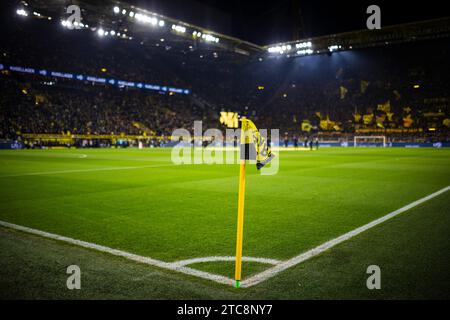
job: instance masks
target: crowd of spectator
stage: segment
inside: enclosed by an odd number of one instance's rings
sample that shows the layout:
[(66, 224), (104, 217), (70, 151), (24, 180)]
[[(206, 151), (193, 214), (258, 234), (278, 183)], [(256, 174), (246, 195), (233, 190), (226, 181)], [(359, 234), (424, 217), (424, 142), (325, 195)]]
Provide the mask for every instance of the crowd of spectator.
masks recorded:
[(180, 95), (158, 94), (150, 94), (137, 90), (120, 89), (102, 86), (59, 86), (25, 82), (15, 79), (3, 79), (0, 83), (1, 93), (0, 97), (1, 115), (0, 136), (12, 138), (23, 133), (61, 133), (104, 135), (117, 135), (121, 134), (134, 135), (168, 135), (175, 129), (181, 127), (192, 128), (192, 119), (201, 120), (204, 116), (201, 109), (193, 105), (191, 100)]
[[(142, 134), (169, 135), (176, 128), (192, 128), (194, 120), (203, 120), (205, 127), (220, 127), (219, 111), (234, 111), (251, 118), (262, 128), (278, 128), (290, 139), (301, 139), (311, 135), (322, 137), (352, 134), (361, 129), (371, 130), (406, 129), (404, 134), (400, 132), (390, 133), (393, 139), (417, 138), (426, 139), (431, 135), (449, 141), (450, 112), (450, 76), (447, 71), (450, 48), (447, 39), (428, 41), (297, 58), (266, 56), (250, 57), (227, 51), (198, 52), (187, 44), (183, 50), (162, 46), (146, 46), (138, 40), (103, 40), (88, 32), (55, 29), (55, 25), (36, 22), (35, 26), (15, 24), (1, 42), (0, 64), (16, 65), (171, 86), (191, 89), (192, 94), (186, 95), (118, 87), (42, 77), (37, 75), (24, 75), (3, 70), (0, 77), (0, 137), (13, 139), (23, 133), (121, 134), (136, 135)], [(371, 123), (364, 123), (363, 115), (373, 114)], [(330, 128), (323, 128), (320, 123), (325, 120), (332, 122)], [(389, 103), (389, 110), (377, 107)], [(309, 124), (308, 128), (301, 126), (306, 120)], [(406, 124), (404, 119), (408, 117), (413, 120)]]

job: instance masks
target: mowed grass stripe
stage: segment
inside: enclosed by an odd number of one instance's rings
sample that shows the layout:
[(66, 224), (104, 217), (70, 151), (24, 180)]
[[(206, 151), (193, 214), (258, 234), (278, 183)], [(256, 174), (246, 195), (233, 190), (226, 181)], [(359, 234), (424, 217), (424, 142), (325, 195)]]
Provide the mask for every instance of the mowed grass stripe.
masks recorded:
[[(450, 223), (450, 203), (446, 197), (438, 197), (366, 232), (280, 274), (276, 277), (244, 290), (237, 290), (207, 281), (128, 261), (108, 255), (8, 229), (0, 228), (0, 288), (0, 298), (5, 299), (214, 299), (448, 299), (450, 295), (450, 275), (447, 270), (450, 263), (450, 234), (448, 230)], [(82, 268), (82, 290), (67, 290), (66, 283), (67, 277), (66, 268), (75, 262)], [(382, 273), (382, 290), (368, 290), (365, 284), (367, 279), (366, 267), (373, 264), (380, 265)], [(213, 272), (221, 266), (215, 263), (211, 265), (198, 264), (199, 268)], [(253, 268), (254, 264), (249, 263), (248, 267)]]
[[(42, 172), (50, 172), (84, 170), (93, 170), (111, 167), (112, 171), (116, 167), (142, 166), (146, 161), (148, 165), (169, 165), (172, 163), (165, 157), (161, 157), (157, 155), (148, 156), (148, 153), (144, 153), (137, 157), (132, 153), (128, 155), (121, 150), (85, 150), (66, 150), (9, 150), (5, 151), (0, 151), (0, 162), (2, 165), (0, 168), (0, 176), (10, 176), (26, 174), (39, 174)], [(87, 156), (82, 158), (81, 156)]]
[[(315, 248), (290, 259), (286, 261), (275, 261), (270, 259), (258, 258), (252, 258), (242, 259), (245, 261), (260, 260), (264, 263), (274, 264), (274, 266), (250, 277), (242, 282), (242, 287), (251, 287), (277, 275), (278, 274), (330, 249), (335, 246), (397, 216), (402, 213), (422, 204), (448, 191), (450, 187), (450, 185), (425, 197), (415, 201), (380, 218), (329, 241)], [(175, 263), (168, 263), (147, 257), (134, 255), (134, 254), (103, 246), (37, 230), (18, 225), (0, 221), (0, 225), (6, 227), (52, 239), (57, 240), (122, 257), (134, 261), (184, 273), (224, 284), (233, 285), (234, 283), (232, 279), (219, 275), (184, 267), (186, 265), (197, 262), (201, 260), (208, 261), (221, 260), (232, 261), (232, 257), (209, 257), (179, 261)]]
[[(0, 180), (0, 216), (1, 220), (104, 245), (166, 261), (218, 255), (223, 256), (234, 255), (238, 167), (231, 165), (190, 165), (136, 170), (126, 170), (9, 178)], [(244, 244), (244, 254), (248, 256), (287, 259), (364, 224), (449, 184), (449, 159), (449, 150), (367, 149), (326, 149), (315, 152), (280, 152), (280, 174), (273, 176), (260, 176), (253, 165), (248, 167), (247, 193)], [(113, 166), (141, 165), (143, 161), (123, 160), (128, 155), (130, 159), (149, 157), (163, 163), (170, 163), (170, 150), (79, 150), (89, 155), (86, 159), (60, 159), (60, 164), (69, 171), (74, 162), (89, 161), (98, 166), (104, 161)], [(44, 157), (36, 157), (28, 165), (28, 170), (52, 166), (55, 159), (49, 164)], [(95, 156), (109, 158), (121, 157), (118, 161), (94, 159)], [(8, 155), (9, 169), (14, 168), (14, 160)], [(395, 170), (404, 161), (406, 170)], [(386, 170), (375, 166), (382, 162)], [(433, 169), (419, 170), (427, 167), (427, 162)]]

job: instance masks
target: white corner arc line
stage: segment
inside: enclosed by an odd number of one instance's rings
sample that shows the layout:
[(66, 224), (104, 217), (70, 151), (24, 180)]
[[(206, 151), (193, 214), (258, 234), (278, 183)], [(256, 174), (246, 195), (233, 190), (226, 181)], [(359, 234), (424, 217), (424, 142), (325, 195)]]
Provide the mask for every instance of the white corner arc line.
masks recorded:
[(329, 249), (349, 239), (400, 214), (406, 211), (442, 194), (450, 190), (450, 185), (431, 194), (413, 202), (382, 217), (375, 220), (333, 239), (288, 260), (284, 261), (279, 264), (253, 276), (241, 282), (241, 287), (250, 287), (268, 279), (287, 269), (292, 267), (320, 254)]
[[(184, 266), (197, 263), (213, 262), (230, 261), (235, 261), (235, 257), (233, 256), (208, 256), (210, 257), (205, 257), (195, 258), (177, 261), (172, 264), (179, 266)], [(255, 262), (265, 264), (277, 265), (278, 264), (282, 262), (279, 260), (266, 258), (254, 257), (248, 257), (244, 256), (243, 258), (242, 256), (242, 261), (249, 262)]]

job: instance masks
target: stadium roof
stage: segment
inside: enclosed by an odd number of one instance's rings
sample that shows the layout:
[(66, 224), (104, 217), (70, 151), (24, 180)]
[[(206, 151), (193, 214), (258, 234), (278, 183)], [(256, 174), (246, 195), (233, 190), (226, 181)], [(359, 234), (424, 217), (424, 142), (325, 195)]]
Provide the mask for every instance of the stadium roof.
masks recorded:
[[(443, 18), (404, 24), (384, 27), (377, 30), (362, 30), (329, 35), (325, 36), (265, 46), (264, 49), (274, 54), (284, 54), (294, 56), (305, 55), (309, 47), (312, 53), (322, 53), (341, 50), (345, 50), (363, 48), (389, 45), (397, 43), (409, 42), (439, 38), (450, 37), (450, 17)], [(303, 43), (303, 47), (298, 45)], [(304, 50), (300, 54), (299, 50)]]
[[(165, 42), (173, 45), (180, 44), (189, 44), (198, 48), (214, 50), (226, 50), (247, 55), (263, 51), (262, 47), (252, 43), (226, 35), (215, 32), (211, 30), (181, 21), (125, 3), (119, 1), (109, 0), (83, 0), (76, 2), (81, 10), (82, 21), (93, 29), (102, 28), (131, 35), (147, 42), (159, 43), (163, 38)], [(65, 12), (66, 6), (61, 4), (61, 0), (28, 0), (30, 1), (19, 1), (31, 10), (36, 11), (43, 16), (62, 19), (70, 15)], [(164, 25), (154, 25), (148, 18), (155, 18), (159, 21), (163, 21)], [(118, 11), (113, 9), (118, 8)]]
[[(148, 45), (160, 45), (162, 41), (166, 45), (183, 48), (188, 47), (203, 50), (226, 51), (233, 52), (249, 56), (276, 56), (284, 55), (290, 57), (324, 53), (335, 51), (386, 45), (397, 43), (445, 37), (450, 36), (450, 17), (431, 20), (384, 27), (378, 30), (362, 30), (324, 36), (264, 46), (212, 31), (202, 27), (181, 21), (122, 2), (114, 0), (81, 0), (76, 2), (81, 9), (82, 20), (93, 32), (100, 29), (118, 34), (127, 35), (129, 39), (136, 38)], [(35, 17), (49, 17), (62, 20), (67, 19), (66, 6), (61, 4), (61, 0), (28, 0), (26, 1), (18, 1), (18, 5), (38, 13)]]

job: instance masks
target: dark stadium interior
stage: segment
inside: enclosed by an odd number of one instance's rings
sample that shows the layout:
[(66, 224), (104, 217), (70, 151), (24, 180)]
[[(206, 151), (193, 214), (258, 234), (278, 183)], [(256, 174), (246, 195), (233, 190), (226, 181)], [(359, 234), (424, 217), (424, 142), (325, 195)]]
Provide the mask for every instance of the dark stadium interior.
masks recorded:
[[(341, 306), (349, 306), (344, 315), (358, 314), (347, 299), (384, 314), (382, 303), (397, 304), (403, 315), (416, 307), (435, 311), (419, 300), (448, 300), (450, 295), (450, 15), (446, 1), (218, 0), (1, 0), (0, 17), (0, 301), (11, 300), (14, 314), (41, 305), (47, 308), (54, 299), (63, 310), (58, 316), (81, 309), (80, 300), (102, 300), (102, 315), (116, 306), (128, 314), (141, 304), (150, 318), (202, 319), (291, 318), (280, 313), (303, 315), (308, 305), (315, 314), (336, 313)], [(44, 301), (21, 309), (22, 299)], [(74, 309), (67, 300), (79, 301)], [(120, 300), (132, 300), (122, 308)]]
[[(205, 27), (214, 31), (223, 33), (261, 45), (294, 40), (310, 37), (316, 37), (331, 34), (358, 30), (365, 27), (366, 16), (362, 14), (373, 1), (362, 0), (347, 3), (340, 1), (330, 1), (322, 0), (318, 1), (284, 0), (277, 1), (265, 0), (231, 0), (225, 1), (215, 0), (127, 0), (125, 2), (184, 21)], [(414, 5), (400, 1), (379, 1), (375, 3), (383, 7), (383, 14), (382, 19), (385, 26), (438, 18), (442, 17), (447, 8), (445, 2), (433, 0), (426, 6)]]
[[(322, 140), (332, 139), (345, 140), (359, 130), (383, 132), (393, 140), (440, 142), (450, 142), (450, 88), (448, 27), (440, 36), (431, 36), (415, 41), (414, 37), (394, 43), (350, 47), (346, 50), (306, 56), (269, 55), (262, 47), (231, 38), (216, 46), (157, 31), (149, 32), (124, 20), (114, 20), (111, 24), (127, 28), (135, 35), (132, 40), (101, 38), (88, 30), (68, 30), (59, 25), (61, 21), (16, 17), (17, 1), (7, 9), (2, 11), (3, 36), (1, 42), (1, 117), (0, 138), (24, 141), (23, 134), (50, 134), (139, 135), (144, 132), (155, 137), (169, 136), (175, 128), (191, 128), (195, 120), (204, 120), (204, 128), (224, 127), (219, 124), (220, 111), (233, 111), (242, 116), (249, 116), (263, 128), (277, 128), (290, 139), (294, 137), (317, 136)], [(117, 86), (16, 72), (7, 69), (8, 65), (86, 75), (188, 89), (190, 93), (185, 94), (163, 91), (151, 91), (125, 86)], [(231, 5), (216, 4), (216, 10), (223, 10), (224, 22), (228, 15), (235, 25), (236, 19), (229, 10)], [(41, 1), (29, 1), (51, 12), (59, 11)], [(96, 8), (103, 7), (110, 12), (112, 7), (95, 1), (86, 1)], [(272, 9), (276, 14), (284, 4), (290, 8), (291, 3), (283, 2)], [(245, 36), (246, 31), (237, 29), (234, 34)], [(101, 21), (108, 21), (109, 15), (100, 16)], [(259, 40), (251, 36), (243, 40)], [(293, 40), (292, 36), (279, 40)]]

